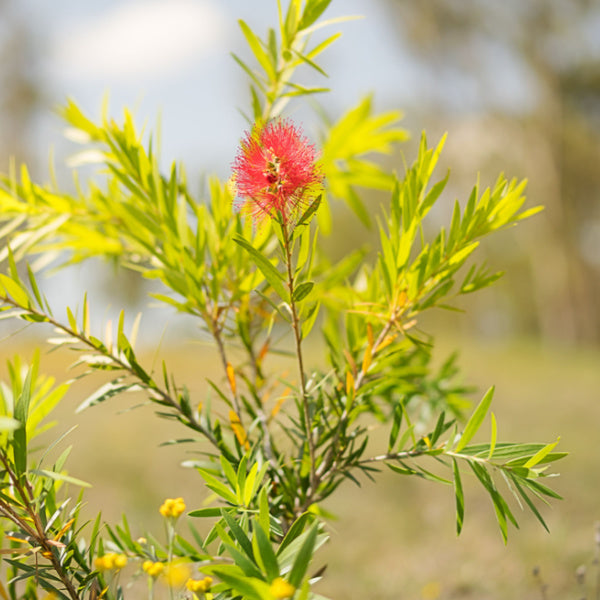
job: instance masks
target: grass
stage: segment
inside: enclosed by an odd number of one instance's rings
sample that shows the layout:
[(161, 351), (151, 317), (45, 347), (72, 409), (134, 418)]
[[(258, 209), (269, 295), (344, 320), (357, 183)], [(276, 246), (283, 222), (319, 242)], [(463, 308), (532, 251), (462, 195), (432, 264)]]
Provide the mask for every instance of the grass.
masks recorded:
[[(593, 554), (593, 523), (600, 517), (599, 490), (600, 452), (595, 448), (600, 412), (597, 392), (600, 388), (599, 351), (541, 346), (532, 342), (493, 344), (455, 337), (439, 340), (437, 355), (442, 359), (446, 353), (460, 346), (464, 377), (484, 391), (493, 383), (497, 386), (493, 409), (498, 419), (500, 439), (550, 441), (561, 435), (560, 448), (572, 454), (558, 465), (562, 476), (553, 485), (565, 499), (541, 510), (552, 532), (547, 534), (528, 512), (520, 515), (521, 529), (510, 531), (508, 546), (503, 545), (489, 500), (465, 477), (466, 521), (462, 535), (457, 539), (454, 527), (454, 503), (452, 489), (382, 471), (377, 485), (367, 482), (360, 488), (347, 483), (325, 507), (339, 517), (331, 523), (332, 541), (317, 557), (319, 567), (325, 562), (329, 567), (319, 590), (332, 598), (411, 599), (468, 599), (543, 598), (531, 571), (538, 565), (548, 588), (547, 599), (576, 597), (575, 569)], [(68, 441), (75, 446), (69, 464), (70, 473), (93, 484), (86, 496), (91, 515), (101, 509), (106, 520), (114, 523), (124, 511), (131, 516), (131, 527), (141, 535), (149, 528), (160, 536), (161, 523), (157, 508), (165, 497), (184, 496), (189, 507), (198, 507), (209, 497), (198, 475), (179, 466), (194, 448), (186, 446), (158, 447), (162, 443), (183, 433), (175, 424), (155, 418), (150, 407), (129, 410), (141, 397), (122, 397), (74, 416), (74, 408), (93, 388), (92, 380), (77, 382), (58, 411), (59, 424), (51, 433), (55, 437), (76, 423), (78, 427)], [(166, 352), (180, 383), (186, 381), (199, 398), (204, 397), (203, 374), (218, 372), (216, 355), (187, 344)], [(42, 368), (62, 379), (69, 354), (56, 352), (43, 357)], [(10, 348), (27, 357), (29, 346)]]

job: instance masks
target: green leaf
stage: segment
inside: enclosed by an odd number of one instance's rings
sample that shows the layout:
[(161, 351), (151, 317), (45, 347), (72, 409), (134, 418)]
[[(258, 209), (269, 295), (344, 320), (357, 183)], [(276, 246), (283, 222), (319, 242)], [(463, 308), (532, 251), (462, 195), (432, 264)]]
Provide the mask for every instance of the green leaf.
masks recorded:
[(77, 414), (90, 407), (101, 403), (118, 394), (128, 391), (138, 391), (142, 389), (138, 384), (130, 383), (123, 383), (123, 376), (105, 384), (85, 399), (76, 409)]
[[(231, 52), (231, 56), (246, 73), (254, 82), (259, 89), (260, 89), (262, 93), (266, 93), (266, 89), (263, 83), (251, 69), (238, 56)], [(253, 93), (253, 98), (256, 93), (254, 87), (250, 87)], [(263, 112), (260, 110), (258, 114), (260, 115)], [(258, 103), (258, 98), (256, 100)]]
[(308, 296), (312, 290), (314, 286), (314, 282), (309, 281), (301, 284), (294, 289), (293, 296), (294, 301), (299, 302)]
[(459, 264), (465, 261), (472, 252), (478, 247), (479, 243), (478, 241), (475, 241), (462, 248), (450, 256), (448, 263), (451, 266)]
[(315, 198), (303, 214), (294, 229), (294, 233), (299, 230), (300, 227), (307, 224), (310, 220), (312, 216), (318, 209), (321, 203), (322, 196), (321, 194)]
[(259, 494), (259, 517), (258, 517), (260, 526), (264, 529), (265, 532), (269, 532), (270, 528), (270, 520), (269, 499), (266, 487), (263, 487)]
[(200, 518), (215, 517), (220, 517), (222, 509), (218, 507), (205, 507), (207, 508), (197, 509), (189, 512), (188, 516)]
[(309, 308), (308, 313), (303, 319), (301, 326), (302, 339), (306, 339), (313, 327), (319, 314), (320, 305), (319, 301)]
[(435, 203), (441, 194), (445, 187), (448, 181), (450, 175), (450, 171), (448, 170), (445, 178), (441, 180), (434, 184), (420, 205), (419, 210), (422, 217), (424, 217), (430, 209)]
[(4, 274), (0, 273), (0, 284), (4, 289), (5, 293), (13, 299), (15, 303), (24, 308), (28, 308), (30, 304), (28, 293), (20, 284)]
[(279, 576), (280, 570), (276, 556), (267, 534), (259, 524), (254, 530), (254, 534), (259, 553), (267, 575), (268, 579), (271, 580)]
[(397, 440), (399, 432), (401, 427), (403, 414), (403, 410), (401, 405), (395, 405), (393, 413), (393, 420), (392, 425), (389, 436), (388, 445), (388, 452), (391, 452)]
[(493, 412), (491, 414), (491, 434), (490, 447), (488, 456), (488, 460), (492, 459), (496, 445), (497, 439), (497, 424), (495, 416)]
[(537, 508), (526, 492), (521, 486), (519, 482), (515, 476), (509, 475), (512, 482), (516, 488), (518, 492), (521, 497), (526, 503), (530, 509), (544, 528), (549, 533), (548, 527), (543, 518), (539, 512)]
[(268, 463), (263, 464), (259, 473), (258, 468), (258, 463), (255, 463), (251, 469), (245, 482), (243, 492), (243, 497), (245, 506), (249, 506), (253, 499), (256, 492), (261, 484), (269, 466)]
[(331, 2), (331, 0), (310, 0), (305, 8), (299, 25), (298, 26), (298, 32), (306, 29), (316, 22), (319, 17), (323, 14)]
[(27, 265), (27, 269), (29, 282), (38, 306), (42, 310), (44, 310), (44, 303), (35, 278), (34, 274), (29, 265)]
[(32, 381), (35, 375), (37, 362), (34, 362), (28, 371), (20, 394), (16, 402), (14, 413), (14, 418), (19, 422), (20, 427), (15, 430), (13, 436), (13, 443), (15, 466), (17, 475), (23, 474), (27, 468), (27, 421), (32, 392)]
[(289, 298), (289, 294), (284, 285), (284, 277), (267, 258), (242, 236), (238, 234), (234, 236), (233, 240), (247, 251), (250, 255), (253, 261), (265, 278), (282, 300), (287, 302)]
[(233, 492), (223, 483), (204, 469), (198, 468), (197, 470), (204, 480), (208, 488), (212, 490), (219, 495), (219, 496), (235, 506), (239, 505), (239, 501), (235, 493)]
[(261, 578), (263, 575), (258, 567), (255, 563), (254, 558), (250, 559), (235, 546), (226, 543), (225, 545), (229, 553), (233, 559), (236, 565), (240, 567), (246, 576), (250, 577)]
[(311, 518), (311, 513), (305, 512), (296, 519), (286, 534), (279, 547), (277, 554), (281, 555), (286, 548), (288, 546), (302, 534), (307, 521)]
[(464, 518), (464, 496), (461, 479), (459, 468), (456, 460), (453, 459), (454, 488), (456, 501), (456, 519), (457, 535), (460, 535), (463, 526)]
[(452, 423), (445, 424), (445, 411), (442, 411), (439, 416), (434, 431), (431, 436), (430, 443), (434, 447), (437, 441), (442, 434)]
[(255, 57), (267, 75), (268, 79), (272, 81), (276, 80), (276, 75), (275, 70), (270, 60), (268, 55), (263, 48), (260, 40), (246, 23), (241, 18), (238, 22), (241, 29)]
[(64, 482), (73, 484), (78, 486), (87, 488), (91, 487), (91, 484), (63, 473), (41, 469), (35, 469), (31, 471), (36, 474), (51, 478), (51, 479)]
[[(248, 506), (244, 501), (244, 494), (246, 485), (247, 469), (248, 456), (247, 454), (242, 457), (239, 463), (237, 471), (237, 479), (236, 483), (238, 499), (239, 503)], [(258, 468), (258, 466), (256, 463), (252, 466)]]
[(66, 310), (70, 328), (74, 333), (78, 333), (77, 323), (76, 320), (75, 316), (70, 308), (67, 305)]
[(250, 560), (254, 561), (254, 555), (252, 545), (250, 540), (246, 533), (231, 514), (222, 508), (221, 515), (227, 524), (231, 533)]
[(218, 565), (204, 570), (213, 573), (226, 584), (236, 593), (232, 594), (236, 598), (240, 596), (247, 600), (263, 600), (272, 598), (268, 584), (257, 578), (245, 577), (231, 572), (230, 565)]
[(318, 533), (319, 522), (315, 521), (309, 530), (305, 540), (304, 541), (297, 554), (288, 578), (290, 584), (297, 588), (300, 586), (305, 575), (312, 557)]
[(237, 482), (237, 478), (236, 473), (234, 469), (227, 459), (222, 455), (219, 458), (220, 462), (223, 472), (232, 488), (235, 488)]
[(414, 432), (415, 424), (408, 424), (408, 426), (400, 437), (397, 444), (397, 450), (401, 451), (405, 450), (409, 438), (412, 442), (412, 447), (416, 446), (416, 438)]
[(549, 444), (545, 446), (541, 449), (523, 465), (526, 468), (531, 468), (544, 460), (551, 452), (556, 446), (560, 440), (560, 436), (556, 442)]
[(553, 490), (535, 480), (528, 479), (521, 482), (530, 489), (538, 494), (538, 496), (541, 494), (552, 498), (562, 500), (562, 496)]
[(481, 425), (487, 413), (492, 400), (495, 388), (491, 387), (486, 393), (470, 418), (460, 439), (455, 449), (455, 452), (460, 452), (468, 443), (473, 437)]

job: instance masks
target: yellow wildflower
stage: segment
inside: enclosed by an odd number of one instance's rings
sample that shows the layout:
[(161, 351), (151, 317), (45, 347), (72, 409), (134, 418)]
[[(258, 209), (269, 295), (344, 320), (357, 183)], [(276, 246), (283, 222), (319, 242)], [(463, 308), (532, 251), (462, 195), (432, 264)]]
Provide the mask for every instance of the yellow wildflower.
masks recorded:
[(211, 577), (206, 577), (201, 580), (193, 579), (190, 578), (186, 583), (186, 588), (190, 591), (196, 593), (205, 593), (209, 591), (211, 587), (213, 581)]
[(161, 574), (161, 581), (170, 587), (177, 588), (184, 585), (191, 574), (191, 569), (187, 564), (174, 562), (175, 563), (166, 564)]
[(164, 568), (164, 564), (161, 562), (154, 562), (147, 559), (142, 565), (142, 570), (152, 577), (158, 577), (162, 572)]
[(436, 600), (440, 598), (442, 589), (440, 583), (436, 581), (433, 581), (426, 584), (423, 587), (421, 591), (421, 598), (424, 600)]
[(179, 497), (174, 499), (168, 497), (161, 506), (159, 510), (161, 515), (168, 518), (170, 517), (177, 518), (186, 510), (186, 506), (183, 498)]
[(278, 600), (284, 600), (292, 597), (295, 592), (295, 587), (281, 577), (276, 577), (271, 584), (270, 589), (272, 596)]
[(101, 571), (112, 570), (119, 570), (125, 567), (127, 563), (127, 556), (123, 554), (119, 554), (111, 552), (104, 555), (96, 558), (94, 563), (96, 568)]

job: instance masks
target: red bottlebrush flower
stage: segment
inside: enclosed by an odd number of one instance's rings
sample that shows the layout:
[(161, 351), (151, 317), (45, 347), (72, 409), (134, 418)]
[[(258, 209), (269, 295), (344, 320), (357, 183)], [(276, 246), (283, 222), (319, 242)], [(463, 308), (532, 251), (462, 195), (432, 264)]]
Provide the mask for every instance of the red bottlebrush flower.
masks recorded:
[(267, 217), (281, 217), (284, 224), (294, 224), (301, 214), (310, 204), (322, 187), (323, 175), (317, 162), (318, 154), (314, 147), (293, 124), (285, 120), (276, 120), (261, 126), (256, 126), (242, 140), (239, 151), (233, 164), (234, 182), (238, 199), (237, 206), (257, 222)]

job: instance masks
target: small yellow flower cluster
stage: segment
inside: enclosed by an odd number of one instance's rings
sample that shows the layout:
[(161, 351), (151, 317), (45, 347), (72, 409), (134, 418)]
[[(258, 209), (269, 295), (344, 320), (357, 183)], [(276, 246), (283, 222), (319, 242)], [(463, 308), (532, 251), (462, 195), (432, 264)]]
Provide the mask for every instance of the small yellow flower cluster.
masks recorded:
[(292, 597), (295, 592), (295, 587), (281, 577), (276, 577), (272, 582), (270, 586), (270, 591), (274, 598), (278, 600), (284, 600)]
[(143, 571), (153, 578), (158, 577), (163, 571), (165, 565), (161, 562), (154, 562), (149, 560), (145, 560), (142, 566)]
[(179, 497), (174, 499), (168, 497), (161, 506), (159, 510), (161, 515), (168, 518), (170, 517), (177, 518), (186, 510), (186, 506), (183, 498)]
[(190, 591), (196, 593), (205, 593), (209, 591), (211, 587), (213, 581), (211, 577), (206, 577), (201, 580), (193, 579), (189, 579), (186, 583), (186, 588)]
[(178, 588), (183, 585), (191, 575), (191, 570), (188, 564), (180, 562), (173, 562), (171, 563), (167, 563), (161, 575), (161, 581), (166, 585), (173, 588)]
[(96, 558), (94, 562), (95, 567), (100, 571), (115, 570), (119, 570), (125, 567), (127, 563), (127, 556), (123, 554), (119, 554), (111, 552), (104, 555)]

